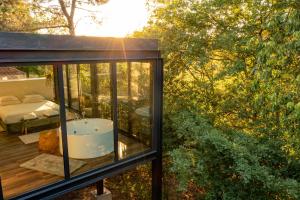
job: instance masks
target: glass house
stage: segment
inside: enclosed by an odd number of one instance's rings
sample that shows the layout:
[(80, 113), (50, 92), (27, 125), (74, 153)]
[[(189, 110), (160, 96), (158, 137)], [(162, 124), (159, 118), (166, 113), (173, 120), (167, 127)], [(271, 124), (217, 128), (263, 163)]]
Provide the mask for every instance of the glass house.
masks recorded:
[(158, 48), (158, 41), (150, 39), (130, 39), (27, 34), (21, 33), (4, 33), (0, 34), (0, 199), (52, 199), (71, 191), (86, 187), (92, 184), (97, 184), (98, 193), (101, 193), (104, 179), (145, 162), (152, 162), (152, 199), (161, 199), (161, 176), (162, 165), (161, 161), (162, 145), (161, 141), (162, 113), (162, 87), (163, 65)]

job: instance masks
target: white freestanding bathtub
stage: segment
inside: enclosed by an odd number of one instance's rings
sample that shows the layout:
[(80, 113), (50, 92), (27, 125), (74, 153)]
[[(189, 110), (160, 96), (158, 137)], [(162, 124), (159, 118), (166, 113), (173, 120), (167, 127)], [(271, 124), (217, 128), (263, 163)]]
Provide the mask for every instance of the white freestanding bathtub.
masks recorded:
[[(105, 119), (95, 118), (87, 118), (89, 119), (84, 119), (69, 121), (67, 123), (67, 133), (68, 147), (69, 157), (77, 159), (86, 159), (100, 157), (112, 152), (114, 150), (113, 133), (113, 121)], [(61, 133), (59, 134), (60, 146), (60, 150), (61, 154), (63, 154)]]

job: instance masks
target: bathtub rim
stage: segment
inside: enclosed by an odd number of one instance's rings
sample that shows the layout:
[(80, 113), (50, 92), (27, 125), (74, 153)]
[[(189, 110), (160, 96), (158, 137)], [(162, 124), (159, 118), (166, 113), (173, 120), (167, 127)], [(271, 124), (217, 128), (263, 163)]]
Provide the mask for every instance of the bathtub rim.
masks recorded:
[[(113, 121), (108, 119), (98, 118), (85, 118), (83, 119), (79, 119), (67, 121), (67, 128), (66, 126), (67, 130), (67, 137), (75, 137), (75, 136), (77, 137), (82, 136), (80, 137), (91, 136), (106, 134), (112, 132), (113, 132)], [(106, 131), (99, 132), (95, 132), (93, 129), (93, 134), (75, 134), (70, 131), (68, 131), (68, 123), (75, 123), (80, 121), (84, 121), (82, 120), (96, 120), (94, 121), (99, 120), (104, 121), (111, 122), (111, 129)], [(61, 137), (62, 132), (60, 128), (59, 131), (59, 137)], [(100, 127), (99, 130), (101, 130)]]

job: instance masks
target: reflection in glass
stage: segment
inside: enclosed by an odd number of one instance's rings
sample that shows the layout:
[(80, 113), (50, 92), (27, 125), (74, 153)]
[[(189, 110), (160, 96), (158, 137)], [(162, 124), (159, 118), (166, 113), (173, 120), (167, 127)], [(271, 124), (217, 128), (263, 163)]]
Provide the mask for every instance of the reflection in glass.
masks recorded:
[(64, 179), (64, 169), (62, 156), (59, 152), (58, 128), (60, 124), (59, 110), (59, 106), (55, 99), (58, 99), (55, 90), (53, 66), (39, 65), (41, 66), (0, 67), (0, 167), (0, 174), (2, 182), (4, 197), (9, 198), (19, 195), (23, 193), (58, 181)]
[[(67, 121), (67, 136), (70, 167), (74, 161), (78, 163), (78, 168), (72, 170), (71, 166), (71, 177), (108, 164), (114, 162), (113, 127), (113, 123), (111, 119), (111, 107), (112, 109), (111, 101), (110, 66), (107, 62), (102, 64), (78, 64), (77, 66), (78, 70), (76, 75), (78, 83), (78, 98), (80, 103), (79, 110), (66, 110), (70, 113), (74, 115), (74, 117)], [(73, 80), (74, 84), (77, 81)]]
[(63, 69), (64, 87), (65, 105), (71, 109), (78, 110), (76, 111), (80, 110), (79, 106), (79, 88), (78, 73), (78, 69), (77, 65), (73, 65), (75, 64), (71, 65), (63, 65)]
[[(69, 117), (67, 123), (67, 135), (70, 163), (76, 162), (80, 163), (78, 168), (70, 171), (72, 176), (112, 163), (115, 159), (114, 155), (113, 114), (112, 93), (114, 87), (116, 87), (117, 93), (118, 137), (118, 154), (120, 159), (135, 155), (151, 148), (152, 128), (151, 122), (152, 90), (151, 64), (144, 62), (121, 62), (116, 64), (117, 69), (116, 74), (112, 74), (112, 65), (109, 63), (67, 65), (67, 75), (65, 76), (67, 85), (69, 103), (66, 112)], [(117, 85), (112, 85), (112, 77), (116, 75)], [(72, 106), (74, 102), (80, 102), (78, 107)]]
[(111, 119), (112, 119), (112, 114), (111, 95), (111, 82), (110, 65), (107, 63), (100, 63), (102, 64), (97, 64), (97, 86), (98, 104), (99, 114), (100, 118)]
[(69, 103), (71, 108), (77, 110), (79, 110), (79, 94), (78, 71), (77, 65), (68, 65), (68, 71), (69, 89), (68, 87), (69, 91), (70, 101)]
[(118, 118), (119, 140), (119, 158), (125, 158), (144, 151), (150, 148), (152, 135), (151, 118), (152, 97), (151, 96), (152, 86), (151, 67), (150, 63), (134, 62), (126, 63), (117, 63), (117, 83), (118, 105)]
[(80, 92), (81, 90), (80, 102), (81, 112), (87, 117), (92, 117), (92, 103), (91, 76), (91, 68), (89, 64), (81, 64), (79, 65), (80, 81)]
[(67, 65), (63, 65), (63, 71), (64, 87), (64, 93), (65, 105), (68, 106), (69, 106), (69, 93), (68, 88), (69, 82), (67, 81), (68, 79), (68, 67)]

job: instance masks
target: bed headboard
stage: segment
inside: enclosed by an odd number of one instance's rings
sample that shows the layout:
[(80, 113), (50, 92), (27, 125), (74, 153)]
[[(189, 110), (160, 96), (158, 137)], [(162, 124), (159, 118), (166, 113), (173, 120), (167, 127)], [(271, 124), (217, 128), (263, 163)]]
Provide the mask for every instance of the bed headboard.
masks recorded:
[(50, 100), (54, 99), (54, 95), (53, 84), (49, 84), (46, 78), (33, 78), (31, 79), (24, 79), (14, 80), (0, 81), (0, 96), (4, 96), (11, 95), (18, 97), (20, 100), (23, 99), (24, 95), (34, 94), (38, 94), (43, 95), (46, 99)]

